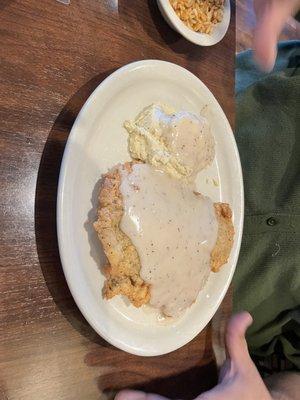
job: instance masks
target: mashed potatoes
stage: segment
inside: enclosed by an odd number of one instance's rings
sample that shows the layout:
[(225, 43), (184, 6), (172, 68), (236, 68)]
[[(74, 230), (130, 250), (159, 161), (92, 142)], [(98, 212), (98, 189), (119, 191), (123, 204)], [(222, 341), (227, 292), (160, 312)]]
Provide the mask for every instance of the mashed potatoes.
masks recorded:
[(210, 127), (205, 117), (185, 111), (175, 112), (165, 105), (153, 104), (141, 111), (134, 121), (126, 121), (124, 125), (129, 134), (129, 138), (128, 142), (130, 155), (134, 159), (141, 160), (154, 166), (166, 172), (175, 178), (190, 180), (194, 179), (197, 173), (209, 165), (213, 160), (215, 154), (214, 145), (214, 139), (210, 131)]

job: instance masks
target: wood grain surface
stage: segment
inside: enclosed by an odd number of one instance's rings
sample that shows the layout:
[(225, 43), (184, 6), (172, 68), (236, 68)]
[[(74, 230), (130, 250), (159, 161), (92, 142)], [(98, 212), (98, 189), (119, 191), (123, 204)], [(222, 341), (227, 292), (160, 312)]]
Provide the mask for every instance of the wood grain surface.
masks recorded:
[[(133, 387), (161, 393), (174, 398), (190, 398), (215, 384), (217, 377), (211, 346), (211, 327), (209, 326), (189, 344), (177, 351), (162, 357), (145, 358), (129, 355), (109, 345), (91, 329), (78, 310), (68, 289), (61, 267), (57, 245), (55, 216), (57, 181), (64, 147), (74, 120), (85, 101), (98, 84), (113, 71), (131, 61), (151, 58), (171, 61), (187, 68), (203, 80), (219, 101), (231, 123), (234, 122), (233, 76), (235, 45), (235, 19), (233, 14), (229, 30), (223, 41), (212, 48), (202, 48), (189, 43), (169, 28), (162, 18), (154, 0), (72, 0), (68, 7), (54, 0), (0, 0), (0, 122), (1, 167), (0, 172), (1, 191), (0, 288), (0, 399), (19, 400), (46, 400), (103, 399), (123, 387)], [(230, 312), (230, 294), (222, 304), (222, 313)]]

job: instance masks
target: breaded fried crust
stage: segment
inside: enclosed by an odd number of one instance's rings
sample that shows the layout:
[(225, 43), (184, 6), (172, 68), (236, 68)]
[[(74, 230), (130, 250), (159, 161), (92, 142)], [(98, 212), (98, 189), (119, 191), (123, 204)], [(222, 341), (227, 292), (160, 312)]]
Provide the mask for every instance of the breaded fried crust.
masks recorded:
[(104, 296), (108, 299), (121, 294), (127, 296), (134, 306), (138, 307), (149, 302), (150, 296), (149, 286), (142, 280), (139, 274), (141, 266), (138, 254), (130, 239), (121, 231), (119, 227), (123, 213), (123, 207), (122, 196), (120, 190), (121, 179), (120, 168), (130, 172), (131, 170), (131, 163), (126, 163), (110, 172), (104, 176), (104, 182), (99, 194), (99, 201), (98, 218), (94, 225), (95, 229), (102, 244), (110, 265), (106, 267), (106, 280), (103, 290)]
[[(105, 175), (103, 185), (99, 194), (99, 200), (98, 219), (93, 225), (103, 246), (104, 251), (110, 264), (106, 267), (106, 279), (103, 290), (104, 297), (108, 299), (120, 294), (127, 296), (130, 301), (134, 306), (138, 307), (149, 302), (150, 298), (150, 287), (143, 280), (140, 276), (140, 272), (141, 266), (139, 256), (135, 247), (128, 236), (120, 230), (120, 224), (123, 214), (123, 201), (120, 186), (122, 178), (121, 173), (122, 169), (125, 173), (130, 173), (132, 169), (132, 163), (127, 163), (117, 167), (113, 170)], [(217, 272), (227, 261), (233, 244), (234, 230), (232, 222), (232, 214), (229, 205), (224, 203), (215, 203), (214, 206), (219, 226), (216, 244), (211, 254), (211, 270)]]
[(216, 243), (214, 248), (211, 253), (211, 271), (217, 272), (220, 270), (221, 266), (225, 264), (228, 260), (231, 250), (233, 243), (234, 233), (234, 229), (232, 221), (232, 213), (229, 205), (225, 203), (214, 203), (215, 210), (218, 222), (218, 234)]

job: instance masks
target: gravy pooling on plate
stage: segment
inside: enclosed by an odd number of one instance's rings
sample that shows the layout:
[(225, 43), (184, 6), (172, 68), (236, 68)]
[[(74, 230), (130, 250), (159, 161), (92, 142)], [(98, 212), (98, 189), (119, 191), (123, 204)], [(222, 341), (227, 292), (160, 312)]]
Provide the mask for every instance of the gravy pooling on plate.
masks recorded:
[(122, 194), (124, 211), (120, 227), (125, 234), (129, 237), (136, 248), (140, 257), (141, 267), (140, 275), (143, 280), (151, 285), (151, 296), (150, 303), (153, 307), (161, 309), (166, 315), (176, 317), (195, 301), (200, 290), (204, 286), (210, 271), (210, 255), (216, 243), (218, 228), (213, 202), (208, 198), (195, 193), (192, 186), (187, 185), (145, 164), (134, 164), (130, 174), (120, 170), (122, 181), (120, 188)]

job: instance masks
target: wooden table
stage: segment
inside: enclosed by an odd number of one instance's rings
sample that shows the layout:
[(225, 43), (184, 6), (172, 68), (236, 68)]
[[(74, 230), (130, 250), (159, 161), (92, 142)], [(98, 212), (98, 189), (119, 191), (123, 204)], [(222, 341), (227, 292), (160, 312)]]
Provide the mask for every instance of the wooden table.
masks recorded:
[[(217, 98), (232, 124), (234, 120), (233, 77), (235, 42), (234, 14), (225, 40), (211, 48), (200, 48), (187, 42), (169, 28), (160, 15), (154, 0), (71, 0), (71, 6), (63, 5), (54, 0), (1, 0), (0, 7), (1, 62), (0, 71), (1, 193), (0, 290), (1, 294), (0, 315), (0, 398), (12, 400), (46, 400), (103, 399), (114, 390), (126, 387), (137, 387), (179, 398), (190, 398), (215, 384), (216, 372), (211, 349), (211, 326), (207, 327), (196, 339), (178, 351), (162, 357), (145, 358), (129, 355), (109, 345), (91, 329), (76, 307), (68, 289), (61, 267), (57, 246), (55, 216), (57, 182), (63, 150), (73, 123), (80, 109), (92, 91), (108, 74), (125, 64), (136, 60), (152, 58), (166, 60), (182, 65), (200, 77)], [(230, 309), (230, 295), (223, 304), (223, 309)]]

